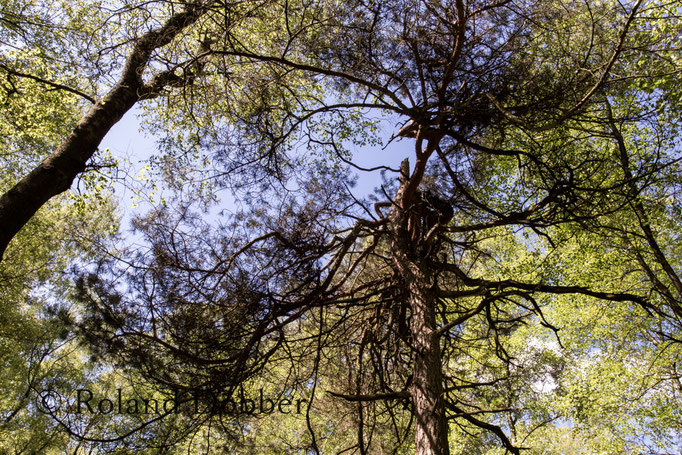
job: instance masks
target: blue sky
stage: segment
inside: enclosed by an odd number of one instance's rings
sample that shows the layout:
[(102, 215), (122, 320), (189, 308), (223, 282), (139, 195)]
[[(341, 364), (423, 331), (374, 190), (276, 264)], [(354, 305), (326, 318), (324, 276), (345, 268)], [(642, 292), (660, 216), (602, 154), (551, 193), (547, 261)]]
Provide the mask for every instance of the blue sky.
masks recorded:
[[(156, 139), (141, 132), (138, 116), (141, 110), (135, 107), (125, 115), (109, 132), (100, 145), (100, 149), (109, 149), (114, 157), (118, 159), (121, 164), (121, 170), (131, 167), (130, 172), (126, 180), (127, 185), (131, 185), (133, 177), (137, 175), (144, 165), (143, 161), (157, 152)], [(361, 167), (370, 168), (380, 165), (384, 165), (397, 169), (403, 158), (409, 156), (413, 166), (414, 142), (411, 138), (395, 140), (385, 149), (378, 147), (369, 147), (354, 151), (353, 161)], [(123, 211), (123, 230), (127, 229), (130, 218), (133, 214), (146, 211), (143, 203), (138, 209), (134, 193), (123, 184), (119, 182), (115, 186), (119, 204)], [(356, 170), (352, 171), (359, 176), (357, 185), (353, 190), (356, 197), (363, 197), (372, 193), (381, 182), (380, 172), (359, 172)], [(386, 142), (400, 127), (399, 123), (394, 124), (387, 121), (382, 121), (382, 139)]]

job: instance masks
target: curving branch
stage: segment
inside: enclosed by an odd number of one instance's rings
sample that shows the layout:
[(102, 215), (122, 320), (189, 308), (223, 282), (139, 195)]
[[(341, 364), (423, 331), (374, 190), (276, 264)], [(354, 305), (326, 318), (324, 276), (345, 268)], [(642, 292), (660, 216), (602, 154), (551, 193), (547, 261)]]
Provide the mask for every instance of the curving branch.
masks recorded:
[(159, 28), (148, 32), (137, 40), (128, 56), (120, 79), (106, 95), (97, 101), (81, 119), (75, 128), (56, 150), (28, 174), (0, 197), (0, 261), (9, 243), (18, 232), (49, 199), (69, 189), (75, 178), (86, 169), (86, 163), (94, 154), (103, 138), (109, 131), (141, 98), (141, 92), (145, 87), (142, 76), (150, 61), (154, 51), (172, 42), (183, 30), (196, 22), (207, 11), (214, 1), (196, 1), (187, 5), (184, 11), (174, 14)]

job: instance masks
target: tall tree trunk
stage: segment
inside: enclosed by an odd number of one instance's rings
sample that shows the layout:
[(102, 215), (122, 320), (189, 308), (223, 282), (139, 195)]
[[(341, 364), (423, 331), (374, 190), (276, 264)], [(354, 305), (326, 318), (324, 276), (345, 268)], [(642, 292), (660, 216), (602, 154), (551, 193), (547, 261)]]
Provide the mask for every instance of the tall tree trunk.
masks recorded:
[(409, 300), (412, 318), (411, 326), (414, 354), (413, 380), (410, 392), (415, 414), (416, 430), (415, 435), (416, 453), (420, 455), (449, 455), (448, 434), (448, 428), (445, 412), (443, 392), (442, 371), (440, 347), (436, 327), (434, 304), (434, 296), (430, 289), (430, 277), (424, 275), (424, 270), (420, 269), (408, 287), (410, 292)]
[[(411, 317), (410, 329), (413, 353), (413, 376), (410, 392), (415, 418), (415, 446), (417, 455), (449, 455), (448, 428), (445, 412), (440, 345), (436, 322), (435, 307), (435, 275), (418, 252), (418, 243), (423, 240), (424, 232), (415, 234), (415, 216), (421, 222), (422, 213), (419, 213), (419, 197), (407, 192), (416, 192), (416, 185), (410, 185), (407, 177), (408, 163), (404, 160), (402, 168), (402, 183), (395, 198), (398, 202), (391, 212), (392, 250), (394, 266), (402, 278), (408, 293), (407, 303), (410, 309)], [(410, 229), (409, 218), (414, 221)]]
[(409, 257), (399, 246), (406, 243), (397, 240), (394, 244), (394, 261), (400, 274), (405, 281), (409, 294), (408, 301), (411, 313), (411, 323), (410, 327), (413, 353), (413, 377), (410, 391), (415, 417), (415, 437), (416, 455), (449, 455), (448, 428), (445, 412), (440, 345), (437, 330), (435, 314), (435, 297), (433, 289), (433, 274), (419, 261)]

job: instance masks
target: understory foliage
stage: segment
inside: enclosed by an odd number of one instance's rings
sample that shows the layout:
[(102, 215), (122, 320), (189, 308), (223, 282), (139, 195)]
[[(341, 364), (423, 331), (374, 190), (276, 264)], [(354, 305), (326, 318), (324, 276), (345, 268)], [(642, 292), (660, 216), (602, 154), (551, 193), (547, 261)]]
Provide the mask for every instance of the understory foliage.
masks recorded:
[[(0, 430), (7, 447), (26, 452), (316, 454), (624, 454), (671, 453), (682, 444), (682, 279), (680, 275), (680, 138), (682, 11), (674, 1), (590, 2), (511, 0), (390, 0), (225, 2), (216, 0), (52, 3), (0, 0), (2, 128), (0, 234), (0, 340), (3, 362)], [(142, 106), (144, 127), (158, 140), (158, 149), (148, 160), (151, 209), (134, 215), (129, 231), (116, 236), (116, 209), (108, 186), (117, 163), (97, 148), (110, 128), (135, 105)]]

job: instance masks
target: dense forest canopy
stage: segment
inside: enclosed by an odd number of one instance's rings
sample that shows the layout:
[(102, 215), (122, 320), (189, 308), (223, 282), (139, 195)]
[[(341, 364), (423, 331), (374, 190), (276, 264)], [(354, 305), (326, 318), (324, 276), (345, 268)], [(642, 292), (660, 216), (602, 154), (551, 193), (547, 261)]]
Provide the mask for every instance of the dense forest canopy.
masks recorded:
[[(672, 454), (682, 446), (682, 285), (680, 244), (682, 9), (676, 1), (448, 0), (78, 1), (0, 0), (1, 193), (0, 200), (0, 357), (0, 446), (3, 453), (98, 453), (487, 454)], [(159, 147), (146, 160), (146, 180), (136, 182), (101, 143), (114, 124), (135, 110)], [(147, 201), (129, 223), (121, 223), (121, 184)], [(371, 195), (356, 189), (357, 175), (376, 175)], [(368, 169), (368, 155), (389, 157)]]

